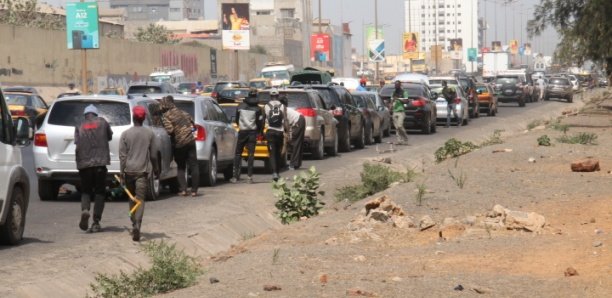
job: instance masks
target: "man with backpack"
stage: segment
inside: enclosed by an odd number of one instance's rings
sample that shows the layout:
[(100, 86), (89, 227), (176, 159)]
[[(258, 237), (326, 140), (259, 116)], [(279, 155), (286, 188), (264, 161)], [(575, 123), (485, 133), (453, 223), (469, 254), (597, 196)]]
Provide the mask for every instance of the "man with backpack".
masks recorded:
[(273, 180), (276, 181), (280, 178), (279, 173), (283, 147), (285, 142), (285, 133), (288, 131), (286, 117), (286, 106), (279, 101), (279, 90), (273, 87), (270, 91), (270, 101), (265, 107), (266, 122), (268, 126), (266, 137), (270, 157), (270, 163), (272, 168)]
[(242, 159), (242, 153), (246, 145), (248, 153), (247, 183), (253, 183), (253, 178), (252, 180), (254, 156), (257, 139), (257, 135), (263, 131), (264, 121), (261, 109), (258, 105), (257, 93), (257, 89), (251, 89), (247, 97), (245, 98), (243, 103), (239, 105), (236, 111), (235, 118), (236, 124), (239, 128), (237, 143), (234, 160), (233, 178), (231, 178), (231, 183), (236, 183), (240, 178)]

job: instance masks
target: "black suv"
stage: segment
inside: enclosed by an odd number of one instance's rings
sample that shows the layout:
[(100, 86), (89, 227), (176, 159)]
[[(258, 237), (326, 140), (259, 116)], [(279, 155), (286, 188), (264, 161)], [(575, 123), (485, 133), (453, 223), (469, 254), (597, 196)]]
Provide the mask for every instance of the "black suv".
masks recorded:
[(520, 107), (524, 107), (526, 102), (525, 85), (527, 83), (522, 81), (520, 75), (498, 75), (495, 79), (495, 91), (498, 97), (498, 102), (506, 103), (511, 102), (516, 102)]
[[(405, 113), (404, 128), (409, 129), (418, 129), (425, 134), (430, 134), (436, 132), (436, 117), (437, 111), (435, 101), (437, 95), (432, 93), (428, 86), (420, 83), (402, 82), (402, 87), (408, 94), (408, 98), (401, 100), (404, 104)], [(378, 92), (383, 101), (389, 105), (389, 108), (392, 112), (391, 102), (391, 98), (395, 88), (394, 84), (387, 84)]]
[(347, 152), (351, 150), (351, 142), (356, 148), (360, 149), (365, 147), (365, 119), (352, 96), (346, 88), (336, 84), (331, 83), (327, 85), (310, 85), (311, 88), (319, 92), (325, 102), (325, 104), (330, 110), (338, 122), (337, 129), (339, 142), (338, 146), (339, 151), (343, 152)]

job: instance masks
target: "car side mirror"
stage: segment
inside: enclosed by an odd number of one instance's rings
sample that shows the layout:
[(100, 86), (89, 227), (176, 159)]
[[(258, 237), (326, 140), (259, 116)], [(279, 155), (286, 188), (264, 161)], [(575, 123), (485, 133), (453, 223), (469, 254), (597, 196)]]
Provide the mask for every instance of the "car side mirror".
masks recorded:
[(33, 137), (33, 131), (32, 127), (29, 122), (26, 118), (21, 118), (21, 117), (14, 121), (15, 127), (16, 144), (17, 144), (21, 146), (28, 146), (31, 141)]

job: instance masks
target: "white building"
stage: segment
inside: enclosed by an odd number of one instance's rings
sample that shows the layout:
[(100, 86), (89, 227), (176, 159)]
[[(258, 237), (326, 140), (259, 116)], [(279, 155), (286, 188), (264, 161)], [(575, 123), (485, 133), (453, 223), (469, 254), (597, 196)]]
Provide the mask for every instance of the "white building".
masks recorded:
[(463, 50), (462, 59), (458, 64), (465, 68), (469, 72), (476, 71), (477, 66), (476, 62), (472, 63), (468, 62), (467, 54), (468, 48), (479, 48), (478, 29), (478, 0), (405, 0), (405, 32), (418, 32), (420, 36), (419, 50), (425, 52), (429, 52), (432, 45), (441, 45), (443, 49), (448, 51), (451, 45), (451, 39), (462, 39)]

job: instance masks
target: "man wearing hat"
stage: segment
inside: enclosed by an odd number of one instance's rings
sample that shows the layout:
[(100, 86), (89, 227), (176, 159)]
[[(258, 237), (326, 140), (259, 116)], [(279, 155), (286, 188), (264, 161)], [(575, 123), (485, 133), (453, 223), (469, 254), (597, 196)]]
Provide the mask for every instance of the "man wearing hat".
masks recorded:
[(93, 222), (88, 232), (99, 232), (101, 229), (100, 222), (104, 208), (107, 169), (106, 166), (110, 164), (110, 157), (109, 142), (112, 138), (113, 133), (107, 121), (103, 118), (98, 116), (98, 109), (93, 105), (88, 105), (84, 111), (84, 118), (80, 125), (75, 128), (74, 140), (75, 146), (75, 158), (81, 181), (81, 217), (79, 225), (80, 229), (84, 231), (88, 230), (90, 214), (90, 208), (92, 195), (94, 199), (94, 205)]
[[(119, 149), (120, 171), (123, 178), (123, 182), (131, 193), (142, 203), (131, 216), (132, 226), (132, 241), (140, 241), (140, 231), (145, 205), (145, 199), (149, 182), (153, 175), (158, 176), (159, 172), (157, 158), (157, 146), (154, 133), (149, 129), (142, 126), (146, 116), (146, 109), (142, 106), (135, 106), (132, 111), (133, 126), (122, 133), (119, 145)], [(128, 208), (132, 209), (135, 203), (131, 200)]]
[(404, 100), (408, 98), (407, 91), (402, 88), (402, 83), (398, 79), (394, 84), (394, 90), (392, 94), (392, 104), (391, 102), (392, 109), (393, 123), (396, 131), (396, 135), (398, 142), (397, 144), (404, 145), (408, 145), (408, 136), (405, 130), (404, 125), (405, 113)]
[(247, 183), (252, 183), (253, 166), (255, 150), (257, 139), (257, 135), (263, 133), (264, 121), (263, 114), (260, 107), (258, 106), (257, 91), (256, 89), (251, 89), (244, 102), (239, 105), (236, 111), (235, 118), (235, 122), (239, 129), (236, 149), (235, 150), (234, 164), (232, 183), (236, 183), (240, 178), (242, 159), (242, 153), (246, 145), (248, 153)]

